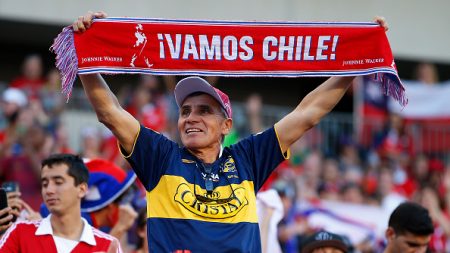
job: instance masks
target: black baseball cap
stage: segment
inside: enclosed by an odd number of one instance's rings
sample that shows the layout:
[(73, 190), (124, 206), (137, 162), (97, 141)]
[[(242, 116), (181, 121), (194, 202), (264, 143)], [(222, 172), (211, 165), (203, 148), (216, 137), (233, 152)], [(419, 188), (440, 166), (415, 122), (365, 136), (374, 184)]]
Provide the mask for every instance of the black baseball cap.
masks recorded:
[(340, 236), (336, 234), (324, 231), (320, 231), (306, 238), (303, 242), (302, 253), (309, 253), (313, 252), (313, 250), (324, 247), (331, 247), (342, 250), (344, 253), (348, 253), (348, 248), (343, 238)]

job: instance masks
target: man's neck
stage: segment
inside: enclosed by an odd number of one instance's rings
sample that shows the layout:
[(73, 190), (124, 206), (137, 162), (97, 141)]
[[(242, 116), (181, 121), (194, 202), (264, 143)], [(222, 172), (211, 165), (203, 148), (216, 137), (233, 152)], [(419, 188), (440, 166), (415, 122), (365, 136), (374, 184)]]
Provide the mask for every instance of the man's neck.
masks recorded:
[(80, 240), (81, 236), (84, 226), (84, 222), (82, 220), (80, 215), (75, 216), (73, 215), (63, 215), (59, 216), (54, 214), (53, 213), (50, 220), (54, 236), (58, 236), (66, 239), (75, 240)]
[(204, 163), (211, 164), (215, 162), (219, 157), (220, 152), (222, 147), (221, 146), (217, 146), (217, 147), (205, 149), (197, 150), (193, 150), (189, 149), (187, 150), (199, 159)]

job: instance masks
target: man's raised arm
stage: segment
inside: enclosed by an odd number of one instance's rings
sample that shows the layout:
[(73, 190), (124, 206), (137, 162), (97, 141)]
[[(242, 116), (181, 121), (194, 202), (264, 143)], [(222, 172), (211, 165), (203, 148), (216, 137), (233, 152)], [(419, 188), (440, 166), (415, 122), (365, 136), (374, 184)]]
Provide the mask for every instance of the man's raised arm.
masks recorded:
[(342, 97), (350, 86), (354, 77), (331, 77), (307, 95), (294, 110), (279, 121), (275, 125), (281, 147), (283, 152), (286, 152), (292, 144), (300, 138), (308, 130), (318, 124), (321, 119), (332, 110)]
[[(138, 121), (131, 115), (121, 107), (115, 95), (111, 91), (106, 83), (100, 74), (88, 74), (84, 75), (79, 75), (85, 91), (90, 102), (95, 110), (98, 120), (111, 130), (127, 153), (131, 153), (135, 139), (139, 131), (140, 126)], [(75, 32), (83, 32), (91, 26), (93, 18), (102, 18), (106, 17), (106, 13), (100, 12), (92, 13), (90, 12), (84, 16), (80, 16), (72, 25)]]
[[(293, 143), (303, 136), (306, 131), (318, 124), (321, 119), (333, 109), (343, 96), (351, 84), (354, 77), (331, 77), (307, 95), (294, 110), (279, 121), (275, 125), (279, 140), (283, 153), (286, 152)], [(383, 17), (375, 17), (374, 21), (378, 23), (387, 31), (388, 27), (387, 23)]]

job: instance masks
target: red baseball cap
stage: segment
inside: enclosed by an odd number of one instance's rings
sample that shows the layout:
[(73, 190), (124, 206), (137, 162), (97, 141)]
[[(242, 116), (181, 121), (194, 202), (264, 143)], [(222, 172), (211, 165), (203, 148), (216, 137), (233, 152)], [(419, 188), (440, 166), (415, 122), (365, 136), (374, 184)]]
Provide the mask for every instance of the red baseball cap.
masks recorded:
[(228, 95), (216, 88), (212, 86), (204, 79), (199, 77), (194, 76), (192, 77), (188, 77), (183, 79), (178, 82), (175, 88), (174, 93), (177, 105), (180, 107), (186, 98), (190, 95), (194, 93), (199, 92), (205, 93), (213, 97), (222, 107), (225, 111), (228, 118), (232, 118), (232, 110), (230, 101)]

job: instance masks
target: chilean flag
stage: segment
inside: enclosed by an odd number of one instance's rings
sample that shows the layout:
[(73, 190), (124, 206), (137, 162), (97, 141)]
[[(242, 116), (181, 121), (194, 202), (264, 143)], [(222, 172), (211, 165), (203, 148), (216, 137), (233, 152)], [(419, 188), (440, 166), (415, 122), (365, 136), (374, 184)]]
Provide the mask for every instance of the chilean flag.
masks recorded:
[(358, 90), (356, 98), (356, 114), (359, 118), (354, 122), (358, 123), (358, 138), (361, 145), (365, 147), (373, 146), (373, 135), (383, 130), (383, 128), (388, 117), (388, 96), (383, 93), (381, 86), (372, 79), (366, 76), (360, 78), (361, 83), (356, 86)]
[(408, 127), (413, 139), (415, 146), (420, 149), (417, 151), (432, 152), (441, 152), (450, 149), (450, 81), (429, 85), (414, 81), (402, 81), (406, 88), (409, 101), (407, 107), (401, 108), (396, 101), (389, 99), (388, 105), (389, 111), (399, 114), (405, 121), (406, 126)]

